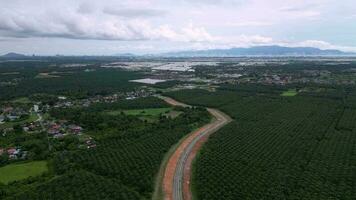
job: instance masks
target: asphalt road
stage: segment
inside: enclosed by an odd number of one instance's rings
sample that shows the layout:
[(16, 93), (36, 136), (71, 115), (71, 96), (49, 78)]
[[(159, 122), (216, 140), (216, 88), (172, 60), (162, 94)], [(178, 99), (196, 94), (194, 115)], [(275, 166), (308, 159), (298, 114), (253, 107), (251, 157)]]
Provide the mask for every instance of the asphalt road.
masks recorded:
[[(208, 139), (208, 136), (215, 132), (230, 122), (232, 119), (220, 111), (215, 109), (207, 108), (208, 112), (215, 118), (212, 122), (204, 126), (198, 130), (194, 132), (180, 144), (176, 151), (172, 156), (172, 158), (167, 166), (165, 173), (165, 177), (163, 181), (164, 186), (165, 200), (191, 200), (190, 185), (191, 165), (196, 153), (204, 142)], [(162, 97), (166, 102), (172, 105), (177, 106), (189, 106), (170, 98)], [(175, 160), (173, 157), (179, 158)]]

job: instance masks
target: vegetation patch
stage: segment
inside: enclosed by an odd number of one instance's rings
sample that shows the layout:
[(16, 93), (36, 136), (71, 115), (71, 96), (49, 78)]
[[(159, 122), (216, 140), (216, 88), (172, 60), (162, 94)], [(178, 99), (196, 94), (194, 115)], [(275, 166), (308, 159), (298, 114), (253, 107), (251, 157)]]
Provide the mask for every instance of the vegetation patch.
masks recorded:
[(347, 96), (343, 98), (328, 95), (322, 96), (298, 95), (293, 98), (280, 98), (273, 93), (265, 94), (252, 92), (245, 94), (233, 93), (221, 90), (215, 93), (201, 92), (196, 96), (190, 95), (191, 91), (178, 91), (169, 95), (177, 98), (188, 104), (216, 107), (222, 110), (234, 118), (234, 121), (209, 138), (208, 142), (204, 145), (196, 161), (193, 176), (193, 191), (198, 199), (207, 199), (211, 200), (230, 199), (355, 199), (353, 167), (348, 163), (354, 163), (354, 157), (353, 150), (356, 139), (355, 132), (355, 121), (354, 96)]
[(176, 111), (174, 111), (173, 108), (169, 107), (165, 108), (155, 108), (139, 109), (121, 110), (109, 111), (105, 112), (110, 115), (116, 116), (121, 114), (122, 113), (129, 115), (136, 116), (143, 120), (145, 120), (149, 122), (153, 122), (157, 120), (160, 116), (166, 116), (172, 118), (176, 118), (182, 112)]
[(140, 109), (128, 110), (124, 110), (123, 112), (128, 115), (133, 115), (150, 116), (159, 116), (160, 114), (167, 113), (173, 109), (171, 108), (150, 108), (148, 109)]
[(297, 95), (298, 93), (296, 89), (291, 89), (287, 91), (284, 91), (281, 95), (281, 96), (288, 97), (292, 97)]
[(11, 102), (16, 103), (27, 104), (31, 103), (30, 99), (27, 97), (22, 97), (15, 99)]
[(61, 76), (51, 74), (49, 73), (40, 73), (34, 78), (58, 78)]
[(16, 181), (22, 180), (27, 178), (32, 177), (38, 176), (48, 171), (47, 162), (45, 161), (35, 161), (31, 162), (18, 164), (11, 164), (0, 168), (0, 182), (4, 184), (7, 184), (11, 182)]
[(14, 121), (6, 122), (2, 124), (0, 124), (0, 129), (9, 128), (14, 127), (14, 126), (23, 124), (33, 122), (38, 119), (38, 116), (35, 114), (30, 114), (29, 116), (23, 119), (21, 119)]

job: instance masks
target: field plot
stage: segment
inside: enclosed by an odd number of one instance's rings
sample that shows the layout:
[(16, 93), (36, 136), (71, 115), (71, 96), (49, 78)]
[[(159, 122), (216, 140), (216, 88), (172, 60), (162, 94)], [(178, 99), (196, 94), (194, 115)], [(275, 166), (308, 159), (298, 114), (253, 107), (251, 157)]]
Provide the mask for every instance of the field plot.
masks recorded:
[[(169, 94), (178, 100), (191, 104), (208, 105), (217, 107), (232, 116), (236, 120), (211, 137), (201, 151), (195, 165), (193, 182), (196, 199), (204, 200), (263, 199), (338, 199), (350, 200), (356, 199), (355, 169), (356, 133), (353, 125), (356, 124), (356, 119), (348, 117), (355, 114), (349, 110), (343, 113), (344, 102), (340, 99), (305, 96), (296, 96), (292, 98), (283, 98), (278, 95), (238, 95), (223, 91), (213, 94), (201, 92), (199, 97), (190, 98), (187, 94), (192, 91), (181, 91)], [(337, 130), (337, 124), (348, 129)], [(221, 105), (220, 101), (227, 101), (227, 105)]]
[(27, 104), (31, 103), (30, 99), (26, 97), (23, 97), (15, 99), (12, 101), (15, 103)]
[(165, 82), (167, 81), (165, 80), (154, 79), (146, 78), (144, 79), (130, 80), (130, 82), (142, 83), (146, 84), (150, 84), (155, 85), (153, 84)]
[(45, 161), (35, 161), (33, 162), (24, 163), (18, 164), (13, 164), (5, 166), (0, 168), (0, 182), (4, 184), (7, 184), (11, 182), (21, 180), (30, 177), (32, 177), (40, 175), (48, 171), (47, 162)]
[(110, 111), (106, 112), (107, 114), (115, 116), (120, 114), (123, 113), (127, 115), (132, 115), (137, 116), (142, 119), (144, 119), (150, 121), (154, 121), (158, 119), (161, 115), (173, 118), (175, 118), (181, 114), (183, 112), (173, 110), (173, 108), (169, 107), (165, 108), (154, 108), (140, 109), (120, 110)]
[(27, 119), (19, 120), (18, 121), (6, 122), (2, 124), (0, 124), (0, 129), (13, 127), (15, 125), (20, 125), (26, 123), (32, 122), (38, 119), (38, 116), (34, 113), (33, 113), (29, 115)]
[(290, 97), (295, 96), (299, 93), (294, 89), (289, 89), (291, 90), (286, 91), (281, 94), (281, 96)]
[(153, 116), (157, 116), (164, 113), (168, 112), (173, 108), (153, 108), (149, 109), (139, 109), (129, 110), (125, 110), (124, 113), (130, 115), (140, 115)]
[(352, 109), (346, 108), (348, 109), (345, 109), (337, 125), (337, 128), (340, 129), (352, 131), (354, 128), (356, 124), (356, 109)]

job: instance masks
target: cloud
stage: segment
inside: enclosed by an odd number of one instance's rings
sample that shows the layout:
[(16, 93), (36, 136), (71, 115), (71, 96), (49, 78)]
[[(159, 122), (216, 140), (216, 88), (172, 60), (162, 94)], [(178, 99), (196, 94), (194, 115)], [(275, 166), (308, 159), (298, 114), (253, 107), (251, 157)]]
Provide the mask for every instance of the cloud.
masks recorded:
[(312, 9), (313, 7), (313, 9), (317, 7), (319, 7), (319, 5), (315, 3), (305, 3), (303, 4), (291, 5), (283, 7), (279, 9), (280, 11), (289, 12), (298, 12)]
[(192, 50), (217, 49), (225, 49), (237, 47), (249, 47), (254, 46), (269, 45), (273, 43), (274, 41), (271, 37), (267, 37), (258, 35), (236, 35), (238, 36), (222, 37), (217, 37), (213, 38), (213, 40), (209, 42), (195, 42), (191, 44), (188, 48)]
[(128, 8), (124, 9), (108, 8), (105, 8), (103, 11), (104, 13), (117, 16), (129, 18), (151, 17), (156, 17), (165, 15), (166, 13), (165, 11), (156, 9), (132, 9)]
[(327, 49), (335, 49), (344, 51), (349, 52), (356, 52), (356, 46), (350, 46), (334, 45), (328, 42), (323, 41), (319, 40), (307, 40), (305, 41), (299, 42), (292, 44), (292, 46), (307, 47), (313, 47), (322, 49), (326, 50)]
[[(193, 4), (208, 5), (236, 5), (240, 4), (247, 3), (250, 1), (248, 0), (193, 0), (195, 1), (189, 0), (178, 0), (176, 1), (181, 2), (189, 4)], [(172, 2), (169, 0), (165, 0), (170, 3)]]
[(79, 13), (84, 14), (92, 14), (96, 9), (94, 5), (87, 2), (80, 4), (77, 10)]
[[(107, 0), (103, 1), (93, 0), (62, 0), (58, 1), (38, 0), (33, 1), (23, 0), (0, 1), (0, 33), (1, 49), (11, 50), (26, 49), (30, 53), (42, 42), (42, 52), (66, 51), (71, 52), (105, 52), (97, 47), (101, 45), (106, 48), (125, 44), (125, 47), (134, 46), (138, 44), (149, 44), (154, 47), (156, 51), (172, 48), (180, 48), (207, 47), (227, 47), (265, 45), (275, 44), (315, 46), (324, 48), (353, 49), (346, 44), (356, 44), (355, 35), (356, 31), (353, 21), (356, 7), (353, 0), (343, 0), (341, 4), (333, 0), (298, 0), (179, 0), (175, 1), (169, 0)], [(325, 42), (320, 40), (334, 41), (335, 45)], [(309, 38), (315, 39), (300, 42)], [(338, 43), (346, 46), (337, 46)], [(66, 45), (62, 44), (66, 40)]]
[(274, 41), (273, 38), (259, 35), (240, 35), (238, 36), (225, 38), (222, 40), (226, 43), (229, 42), (233, 44), (231, 45), (238, 46), (248, 46), (263, 45), (272, 43)]
[(265, 21), (239, 21), (237, 22), (229, 22), (225, 23), (226, 26), (235, 27), (252, 27), (265, 26), (269, 26), (273, 25), (273, 23)]
[[(17, 10), (14, 11), (0, 12), (0, 35), (10, 37), (25, 38), (38, 37), (59, 38), (101, 40), (135, 41), (138, 40), (164, 40), (193, 42), (196, 41), (210, 41), (213, 37), (202, 27), (196, 27), (191, 24), (187, 26), (170, 28), (172, 27), (164, 24), (158, 25), (154, 25), (146, 19), (141, 19), (141, 17), (156, 16), (161, 15), (165, 12), (159, 10), (149, 9), (105, 9), (98, 14), (90, 4), (82, 4), (76, 9), (67, 9), (66, 12), (58, 12), (54, 10), (47, 10), (35, 13), (30, 13)], [(125, 18), (116, 17), (121, 16)]]

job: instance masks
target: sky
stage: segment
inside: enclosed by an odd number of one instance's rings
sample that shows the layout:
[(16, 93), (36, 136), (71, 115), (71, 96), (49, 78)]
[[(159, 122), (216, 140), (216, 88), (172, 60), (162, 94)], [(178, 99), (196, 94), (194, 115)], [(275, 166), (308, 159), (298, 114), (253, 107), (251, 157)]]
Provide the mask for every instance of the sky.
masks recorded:
[(187, 50), (218, 49), (267, 45), (304, 46), (356, 52), (356, 3), (352, 0), (59, 0), (55, 1), (43, 0), (0, 0), (0, 54), (14, 52), (32, 55), (113, 55), (123, 53), (148, 54)]

